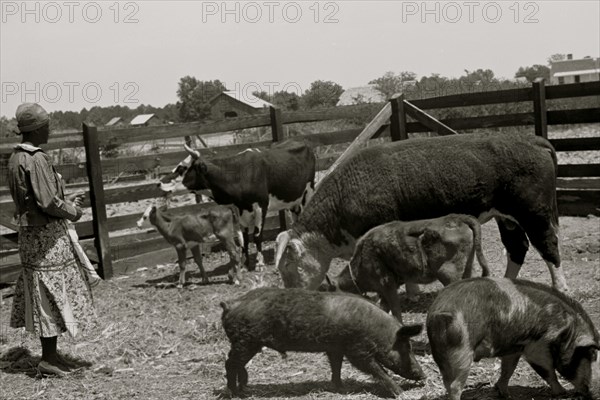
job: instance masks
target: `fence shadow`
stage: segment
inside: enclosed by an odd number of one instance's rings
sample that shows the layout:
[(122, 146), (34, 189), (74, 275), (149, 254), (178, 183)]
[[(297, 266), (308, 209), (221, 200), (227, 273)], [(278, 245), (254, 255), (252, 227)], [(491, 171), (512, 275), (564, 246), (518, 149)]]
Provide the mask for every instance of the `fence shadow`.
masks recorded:
[[(194, 270), (187, 270), (186, 275), (186, 282), (184, 287), (192, 285), (201, 286), (205, 286), (229, 283), (228, 276), (230, 262), (218, 266), (212, 270), (206, 271), (209, 279), (209, 283), (201, 283), (202, 274), (194, 263)], [(133, 285), (133, 287), (140, 288), (145, 288), (161, 286), (165, 288), (176, 287), (179, 280), (179, 269), (177, 268), (174, 273), (162, 276), (158, 278), (150, 279), (146, 280), (144, 283)]]

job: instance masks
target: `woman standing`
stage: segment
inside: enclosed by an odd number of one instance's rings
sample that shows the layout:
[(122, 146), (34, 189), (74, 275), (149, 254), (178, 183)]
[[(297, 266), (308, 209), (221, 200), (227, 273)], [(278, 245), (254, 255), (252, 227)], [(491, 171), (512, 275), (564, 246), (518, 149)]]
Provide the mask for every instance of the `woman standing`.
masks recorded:
[(23, 143), (16, 146), (8, 162), (10, 192), (16, 206), (16, 217), (19, 228), (19, 250), (22, 266), (22, 271), (17, 281), (11, 316), (11, 327), (16, 328), (24, 327), (30, 332), (41, 337), (42, 357), (37, 369), (43, 374), (63, 375), (69, 372), (69, 365), (57, 352), (57, 337), (67, 331), (74, 337), (79, 333), (92, 327), (95, 317), (89, 283), (68, 231), (68, 221), (78, 221), (81, 217), (81, 195), (64, 196), (64, 187), (61, 176), (55, 170), (49, 157), (39, 146), (48, 142), (49, 132), (49, 118), (47, 113), (39, 104), (25, 103), (17, 107), (16, 116)]

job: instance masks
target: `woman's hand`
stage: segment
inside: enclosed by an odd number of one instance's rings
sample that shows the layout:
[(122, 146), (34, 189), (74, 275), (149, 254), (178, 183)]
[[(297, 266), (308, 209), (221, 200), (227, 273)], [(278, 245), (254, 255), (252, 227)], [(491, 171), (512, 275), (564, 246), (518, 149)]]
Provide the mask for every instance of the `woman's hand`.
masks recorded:
[(80, 207), (83, 202), (85, 195), (85, 191), (79, 191), (77, 192), (66, 196), (66, 200), (72, 203), (77, 207)]

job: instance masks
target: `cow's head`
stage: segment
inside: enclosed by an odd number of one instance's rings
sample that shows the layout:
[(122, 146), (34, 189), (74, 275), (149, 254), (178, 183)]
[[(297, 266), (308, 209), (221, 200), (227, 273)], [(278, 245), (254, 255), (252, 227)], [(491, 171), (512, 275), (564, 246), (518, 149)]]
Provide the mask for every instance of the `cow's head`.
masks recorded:
[(170, 174), (165, 175), (160, 181), (159, 186), (162, 191), (170, 193), (170, 192), (190, 190), (202, 190), (208, 188), (205, 177), (206, 169), (206, 164), (201, 160), (199, 152), (184, 144), (185, 150), (190, 154), (172, 170)]

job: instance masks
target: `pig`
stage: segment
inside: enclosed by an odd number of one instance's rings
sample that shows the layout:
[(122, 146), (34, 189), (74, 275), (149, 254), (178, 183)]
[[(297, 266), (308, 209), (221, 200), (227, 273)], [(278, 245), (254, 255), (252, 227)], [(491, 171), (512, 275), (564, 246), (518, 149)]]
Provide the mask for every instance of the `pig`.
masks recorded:
[(398, 320), (367, 300), (353, 294), (311, 291), (303, 289), (258, 288), (233, 301), (220, 303), (223, 309), (222, 318), (223, 327), (231, 343), (231, 347), (225, 364), (228, 389), (234, 394), (243, 392), (248, 382), (248, 375), (245, 365), (265, 346), (284, 354), (288, 351), (307, 352), (324, 352), (328, 357), (332, 372), (332, 383), (336, 389), (342, 390), (341, 369), (343, 356), (358, 369), (375, 377), (396, 397), (402, 390), (388, 375), (383, 366), (407, 379), (420, 380), (425, 376), (413, 354), (409, 339), (422, 331), (422, 325), (401, 325)]
[[(471, 277), (473, 261), (475, 253), (482, 270), (482, 276), (489, 276), (489, 268), (481, 248), (481, 229), (478, 220), (472, 216), (460, 214), (450, 214), (443, 217), (432, 219), (409, 221), (396, 221), (377, 226), (369, 231), (359, 239), (350, 262), (338, 275), (328, 282), (333, 288), (353, 293), (377, 292), (381, 298), (385, 308), (389, 307), (394, 315), (402, 322), (400, 299), (397, 293), (398, 286), (406, 283), (410, 295), (410, 284), (428, 284), (438, 279), (445, 286), (461, 279)], [(332, 290), (325, 285), (321, 289)]]
[(579, 394), (587, 398), (591, 397), (590, 391), (592, 366), (597, 360), (597, 352), (600, 347), (600, 336), (588, 315), (578, 302), (554, 289), (538, 283), (506, 278), (473, 278), (454, 283), (443, 289), (431, 305), (428, 312), (426, 324), (433, 357), (440, 370), (450, 400), (460, 399), (472, 362), (484, 358), (501, 357), (501, 373), (495, 387), (502, 397), (509, 398), (508, 383), (522, 355), (531, 366), (550, 386), (554, 396), (563, 395), (565, 390), (558, 381), (556, 372), (572, 383)]

